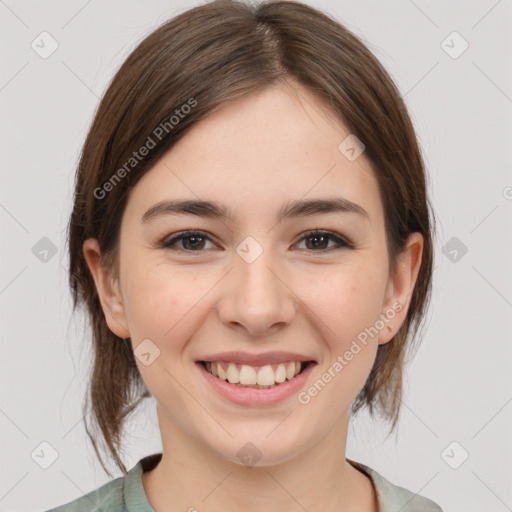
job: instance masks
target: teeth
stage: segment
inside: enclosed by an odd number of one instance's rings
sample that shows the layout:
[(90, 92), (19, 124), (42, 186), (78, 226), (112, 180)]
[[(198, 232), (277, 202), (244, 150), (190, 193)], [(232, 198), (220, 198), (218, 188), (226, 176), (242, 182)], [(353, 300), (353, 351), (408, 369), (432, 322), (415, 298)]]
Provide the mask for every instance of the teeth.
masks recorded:
[(289, 380), (293, 378), (295, 374), (295, 363), (291, 362), (293, 363), (289, 363), (286, 367), (286, 378)]
[(276, 370), (275, 375), (275, 382), (280, 383), (284, 382), (286, 379), (286, 369), (284, 364), (279, 364)]
[[(222, 380), (226, 380), (232, 384), (240, 386), (244, 386), (268, 388), (285, 381), (293, 379), (300, 371), (302, 367), (301, 362), (296, 362), (280, 363), (274, 369), (271, 364), (259, 367), (253, 367), (249, 365), (241, 365), (240, 368), (234, 363), (223, 363), (224, 367), (219, 362), (205, 362), (206, 369), (215, 376)], [(224, 370), (225, 366), (227, 366), (227, 370)]]
[(245, 385), (252, 385), (257, 383), (257, 375), (255, 370), (253, 367), (246, 365), (242, 365), (239, 374), (239, 380), (240, 384)]
[(217, 364), (213, 363), (212, 366), (217, 368), (217, 371), (219, 379), (223, 380), (227, 380), (227, 376), (226, 372), (220, 364)]
[[(255, 384), (267, 386), (275, 384), (275, 375), (273, 370), (271, 366), (267, 365), (260, 368), (257, 374), (257, 378)], [(243, 369), (245, 367), (242, 367), (242, 371)], [(244, 383), (246, 382), (241, 382)]]
[(229, 364), (227, 372), (227, 380), (231, 383), (239, 383), (240, 381), (240, 372), (239, 372), (234, 364)]

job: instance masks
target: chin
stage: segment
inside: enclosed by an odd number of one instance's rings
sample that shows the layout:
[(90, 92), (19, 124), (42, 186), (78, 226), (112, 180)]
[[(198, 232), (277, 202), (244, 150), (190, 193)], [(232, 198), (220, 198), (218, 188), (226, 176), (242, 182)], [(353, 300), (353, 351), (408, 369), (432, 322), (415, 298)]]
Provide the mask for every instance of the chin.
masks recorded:
[(279, 427), (273, 432), (277, 424), (274, 422), (270, 428), (266, 429), (258, 428), (254, 427), (254, 435), (251, 435), (251, 429), (246, 429), (243, 435), (238, 435), (233, 438), (228, 438), (220, 445), (217, 443), (209, 444), (213, 451), (221, 458), (242, 467), (270, 467), (285, 463), (297, 457), (305, 449), (303, 436), (299, 439), (295, 439), (284, 429), (278, 433)]

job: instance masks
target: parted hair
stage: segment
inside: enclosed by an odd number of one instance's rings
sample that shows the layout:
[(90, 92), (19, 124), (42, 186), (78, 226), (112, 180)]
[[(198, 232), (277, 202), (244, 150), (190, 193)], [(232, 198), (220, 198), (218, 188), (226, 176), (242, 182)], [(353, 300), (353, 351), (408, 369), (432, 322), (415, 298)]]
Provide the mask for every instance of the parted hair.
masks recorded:
[[(406, 318), (390, 342), (379, 346), (374, 364), (365, 384), (352, 404), (353, 414), (366, 405), (371, 415), (376, 412), (391, 423), (390, 433), (394, 429), (400, 412), (404, 368), (408, 352), (418, 345), (431, 294), (434, 220), (427, 192), (425, 169), (414, 128), (400, 92), (385, 69), (362, 40), (331, 15), (296, 1), (267, 1), (258, 5), (235, 0), (215, 0), (187, 10), (162, 24), (140, 42), (116, 72), (101, 99), (81, 152), (75, 177), (73, 205), (68, 225), (69, 279), (73, 300), (73, 311), (83, 307), (91, 327), (92, 355), (88, 387), (83, 406), (86, 430), (102, 467), (111, 476), (98, 447), (126, 474), (122, 457), (123, 424), (142, 400), (151, 396), (138, 372), (130, 339), (119, 338), (108, 328), (95, 285), (83, 253), (83, 243), (88, 238), (96, 238), (102, 250), (102, 265), (108, 265), (117, 277), (120, 224), (129, 192), (143, 175), (196, 123), (224, 105), (258, 89), (292, 78), (316, 94), (365, 146), (364, 153), (377, 180), (385, 217), (385, 229), (390, 273), (395, 270), (398, 257), (411, 233), (420, 232), (424, 239), (421, 264)], [(152, 142), (150, 150), (134, 159), (132, 154), (148, 143), (149, 136)], [(187, 104), (194, 108), (176, 110)]]

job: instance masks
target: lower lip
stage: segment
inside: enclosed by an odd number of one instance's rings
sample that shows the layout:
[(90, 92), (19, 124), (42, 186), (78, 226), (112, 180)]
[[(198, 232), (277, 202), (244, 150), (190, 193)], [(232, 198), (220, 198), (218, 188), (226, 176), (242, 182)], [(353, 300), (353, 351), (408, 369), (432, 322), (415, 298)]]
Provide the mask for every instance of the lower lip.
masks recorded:
[(196, 363), (199, 367), (201, 373), (209, 384), (223, 397), (236, 404), (247, 406), (257, 406), (272, 405), (282, 401), (299, 391), (304, 386), (307, 379), (316, 363), (310, 362), (306, 368), (299, 374), (291, 380), (287, 380), (271, 388), (261, 388), (263, 389), (236, 386), (226, 381), (219, 379), (209, 372), (206, 369), (200, 362)]

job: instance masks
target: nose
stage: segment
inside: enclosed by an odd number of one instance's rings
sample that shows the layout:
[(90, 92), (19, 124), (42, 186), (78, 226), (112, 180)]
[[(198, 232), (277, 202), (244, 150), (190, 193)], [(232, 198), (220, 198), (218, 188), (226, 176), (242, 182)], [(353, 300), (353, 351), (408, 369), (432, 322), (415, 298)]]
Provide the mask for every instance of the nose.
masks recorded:
[(271, 258), (270, 251), (265, 251), (254, 261), (249, 263), (235, 254), (235, 267), (227, 276), (218, 306), (220, 320), (226, 325), (232, 328), (242, 329), (254, 336), (258, 336), (271, 333), (277, 329), (281, 329), (292, 322), (296, 311), (294, 293), (287, 285), (284, 273), (280, 266)]

